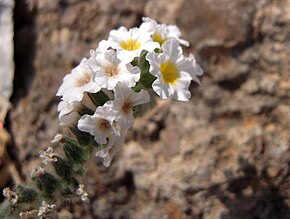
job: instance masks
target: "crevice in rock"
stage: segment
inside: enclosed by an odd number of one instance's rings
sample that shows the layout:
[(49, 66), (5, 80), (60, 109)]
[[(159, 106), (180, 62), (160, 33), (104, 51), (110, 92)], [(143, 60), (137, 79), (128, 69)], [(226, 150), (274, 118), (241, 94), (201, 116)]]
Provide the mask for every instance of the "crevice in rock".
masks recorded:
[(237, 76), (238, 77), (222, 80), (218, 82), (218, 85), (225, 90), (231, 91), (232, 92), (239, 89), (243, 83), (247, 81), (248, 77), (248, 74), (241, 74)]
[[(15, 71), (13, 83), (13, 92), (10, 100), (13, 105), (12, 111), (16, 107), (20, 100), (28, 94), (32, 82), (35, 74), (34, 69), (33, 62), (35, 55), (35, 44), (36, 40), (35, 21), (36, 12), (35, 8), (30, 10), (27, 1), (23, 0), (16, 0), (14, 10), (14, 55)], [(9, 157), (14, 164), (21, 178), (24, 179), (24, 177), (21, 171), (22, 165), (18, 160), (18, 152), (16, 148), (15, 138), (12, 131), (11, 114), (10, 111), (6, 118), (5, 123), (5, 127), (11, 136), (11, 140), (7, 148), (7, 153)]]
[(18, 103), (21, 98), (27, 95), (35, 74), (33, 61), (35, 56), (36, 38), (35, 22), (35, 18), (37, 13), (36, 8), (30, 9), (27, 1), (23, 0), (15, 0), (14, 17), (14, 53), (15, 71), (15, 75), (13, 83), (14, 90), (11, 98), (11, 102), (15, 105)]

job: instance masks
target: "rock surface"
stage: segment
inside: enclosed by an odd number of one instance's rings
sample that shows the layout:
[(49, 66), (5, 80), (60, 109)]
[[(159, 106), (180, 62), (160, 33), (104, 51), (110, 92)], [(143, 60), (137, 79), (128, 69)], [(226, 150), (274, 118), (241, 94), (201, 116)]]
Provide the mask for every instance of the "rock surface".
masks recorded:
[(267, 0), (209, 0), (199, 1), (195, 0), (161, 1), (121, 0), (91, 1), (21, 0), (16, 3), (16, 30), (15, 34), (16, 70), (15, 88), (12, 100), (14, 105), (9, 117), (10, 131), (13, 137), (10, 153), (16, 163), (24, 181), (28, 179), (31, 166), (35, 165), (40, 149), (46, 147), (59, 129), (56, 111), (57, 100), (55, 94), (64, 76), (85, 56), (89, 55), (89, 49), (96, 48), (99, 41), (108, 37), (109, 30), (123, 25), (129, 28), (140, 24), (142, 16), (149, 16), (161, 22), (176, 24), (180, 27), (184, 39), (188, 39), (192, 45), (187, 51), (195, 54), (205, 71), (201, 86), (191, 85), (192, 97), (190, 102), (162, 101), (158, 103), (157, 107), (143, 117), (138, 119), (129, 134), (124, 147), (109, 169), (102, 167), (100, 160), (94, 159), (89, 163), (87, 175), (84, 180), (91, 201), (90, 204), (75, 204), (60, 212), (60, 217), (65, 214), (69, 218), (85, 218), (180, 219), (199, 218), (244, 219), (290, 218), (290, 185), (289, 179), (290, 145), (290, 110), (289, 106), (290, 90), (289, 48), (290, 30), (290, 0), (271, 1)]

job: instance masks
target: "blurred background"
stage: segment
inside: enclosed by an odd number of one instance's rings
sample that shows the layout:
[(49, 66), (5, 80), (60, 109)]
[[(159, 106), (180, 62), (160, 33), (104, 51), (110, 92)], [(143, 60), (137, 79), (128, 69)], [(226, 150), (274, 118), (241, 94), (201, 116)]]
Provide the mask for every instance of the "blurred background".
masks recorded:
[(21, 182), (29, 182), (30, 172), (34, 166), (40, 164), (38, 157), (39, 150), (46, 148), (56, 133), (61, 131), (58, 122), (56, 109), (59, 99), (55, 96), (64, 76), (85, 57), (89, 57), (89, 50), (97, 47), (99, 41), (107, 38), (110, 30), (123, 26), (129, 28), (140, 25), (143, 15), (167, 24), (176, 24), (181, 30), (183, 38), (192, 45), (184, 51), (193, 53), (205, 71), (201, 86), (191, 85), (192, 99), (186, 103), (174, 101), (160, 101), (155, 108), (136, 121), (126, 140), (126, 144), (108, 169), (103, 167), (101, 159), (94, 158), (89, 162), (84, 181), (90, 200), (89, 204), (75, 203), (65, 204), (58, 209), (60, 218), (135, 219), (284, 219), (290, 219), (290, 183), (289, 179), (290, 151), (290, 43), (290, 0), (282, 0), (120, 0), (0, 0), (0, 189)]

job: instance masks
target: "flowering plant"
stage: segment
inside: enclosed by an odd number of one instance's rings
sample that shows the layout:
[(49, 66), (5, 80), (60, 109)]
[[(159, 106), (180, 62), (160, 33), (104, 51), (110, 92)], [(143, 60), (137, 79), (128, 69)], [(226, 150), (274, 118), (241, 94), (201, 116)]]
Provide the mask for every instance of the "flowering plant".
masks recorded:
[(73, 137), (57, 134), (52, 143), (61, 146), (62, 152), (58, 153), (54, 152), (55, 147), (51, 147), (40, 153), (44, 166), (35, 168), (31, 174), (32, 186), (17, 185), (14, 192), (8, 188), (4, 189), (3, 193), (6, 198), (0, 209), (0, 217), (38, 217), (42, 218), (51, 213), (53, 208), (61, 201), (74, 199), (78, 197), (83, 201), (88, 201), (88, 193), (84, 191), (84, 186), (81, 182), (81, 177), (85, 171), (85, 164), (92, 153), (102, 158), (104, 166), (109, 167), (115, 154), (120, 150), (124, 142), (126, 131), (132, 127), (135, 115), (142, 106), (153, 101), (154, 92), (163, 99), (171, 97), (180, 101), (188, 101), (191, 95), (189, 90), (189, 86), (192, 80), (199, 83), (198, 77), (204, 73), (197, 63), (193, 55), (184, 56), (181, 45), (188, 46), (188, 42), (180, 38), (181, 33), (177, 27), (173, 25), (160, 24), (149, 18), (143, 18), (143, 22), (139, 28), (127, 29), (123, 27), (111, 31), (107, 40), (101, 41), (97, 49), (90, 51), (90, 58), (85, 58), (65, 77), (56, 95), (62, 98), (58, 107), (60, 125), (70, 128)]

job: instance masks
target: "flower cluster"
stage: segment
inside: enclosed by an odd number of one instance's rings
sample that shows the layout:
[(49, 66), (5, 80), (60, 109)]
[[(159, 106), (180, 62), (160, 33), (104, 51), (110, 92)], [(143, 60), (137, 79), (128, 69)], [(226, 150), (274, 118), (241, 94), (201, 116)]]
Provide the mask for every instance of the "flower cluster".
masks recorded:
[(155, 93), (163, 99), (171, 97), (180, 101), (188, 101), (191, 95), (189, 89), (190, 84), (192, 80), (199, 83), (198, 76), (202, 75), (203, 71), (197, 63), (193, 55), (184, 56), (181, 45), (188, 46), (188, 42), (180, 38), (181, 33), (177, 26), (171, 25), (159, 24), (155, 21), (149, 18), (143, 18), (143, 22), (139, 28), (128, 29), (124, 27), (111, 31), (107, 40), (101, 41), (97, 49), (90, 51), (90, 58), (84, 58), (79, 65), (74, 68), (71, 73), (65, 76), (62, 84), (56, 94), (62, 98), (58, 108), (60, 124), (90, 134), (94, 139), (97, 145), (101, 145), (101, 149), (96, 154), (104, 159), (104, 165), (109, 166), (115, 153), (122, 147), (124, 140), (126, 131), (133, 125), (134, 116), (134, 109), (139, 105), (150, 102), (150, 96), (148, 90), (152, 89)]
[[(19, 216), (23, 218), (47, 218), (53, 213), (56, 206), (63, 202), (80, 199), (84, 202), (89, 202), (89, 195), (84, 189), (85, 185), (80, 182), (85, 170), (85, 165), (93, 152), (97, 156), (103, 158), (103, 163), (106, 167), (110, 166), (114, 156), (123, 146), (127, 130), (131, 128), (134, 122), (134, 116), (146, 109), (154, 103), (155, 93), (163, 99), (173, 98), (180, 101), (188, 101), (191, 95), (189, 88), (191, 81), (199, 82), (198, 76), (203, 74), (201, 67), (197, 64), (194, 55), (184, 56), (182, 46), (189, 46), (188, 42), (180, 38), (181, 34), (178, 28), (173, 25), (160, 24), (149, 18), (143, 18), (143, 22), (139, 28), (127, 29), (123, 27), (111, 31), (107, 40), (101, 41), (96, 49), (90, 52), (90, 57), (84, 59), (68, 74), (64, 77), (63, 82), (57, 93), (61, 98), (58, 108), (60, 125), (69, 128), (72, 134), (65, 136), (58, 133), (52, 141), (52, 146), (41, 152), (40, 156), (43, 164), (33, 169), (31, 173), (31, 182), (30, 186), (16, 185), (13, 191), (7, 188), (2, 191), (6, 199), (0, 206), (0, 218), (13, 218)], [(148, 105), (142, 109), (144, 104)]]

